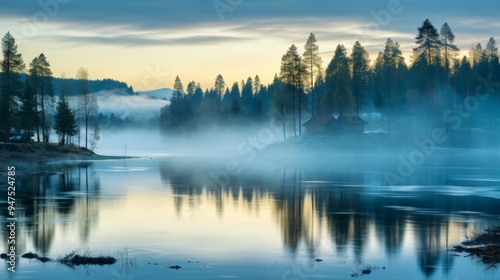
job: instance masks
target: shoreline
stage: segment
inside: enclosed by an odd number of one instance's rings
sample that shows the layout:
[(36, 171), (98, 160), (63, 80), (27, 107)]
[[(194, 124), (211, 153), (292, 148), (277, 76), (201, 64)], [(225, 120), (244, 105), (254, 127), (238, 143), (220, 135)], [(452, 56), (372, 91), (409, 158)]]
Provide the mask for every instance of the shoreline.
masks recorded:
[(2, 165), (7, 164), (34, 164), (41, 165), (55, 163), (87, 161), (109, 160), (128, 159), (135, 158), (137, 157), (125, 156), (119, 156), (99, 155), (88, 149), (71, 145), (61, 145), (53, 143), (4, 143), (0, 145), (0, 161)]
[(474, 234), (472, 238), (460, 243), (460, 244), (453, 246), (452, 251), (459, 253), (465, 252), (469, 254), (467, 257), (472, 256), (476, 257), (480, 261), (487, 266), (486, 270), (487, 269), (493, 268), (500, 264), (500, 226), (488, 228), (483, 231), (479, 233)]

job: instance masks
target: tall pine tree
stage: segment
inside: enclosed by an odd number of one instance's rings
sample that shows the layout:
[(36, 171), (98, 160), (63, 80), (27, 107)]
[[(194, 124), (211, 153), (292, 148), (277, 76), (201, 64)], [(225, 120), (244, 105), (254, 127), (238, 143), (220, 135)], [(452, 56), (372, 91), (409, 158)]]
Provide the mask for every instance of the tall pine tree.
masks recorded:
[(346, 49), (343, 45), (339, 44), (336, 49), (334, 56), (331, 61), (326, 70), (326, 76), (325, 81), (327, 89), (322, 102), (325, 108), (325, 111), (329, 114), (333, 114), (336, 110), (341, 113), (337, 110), (341, 108), (336, 102), (335, 94), (337, 86), (338, 86), (339, 70), (346, 65), (348, 65), (349, 61)]
[(4, 133), (4, 142), (8, 141), (11, 128), (16, 126), (16, 120), (14, 116), (19, 110), (17, 102), (14, 100), (21, 95), (23, 90), (23, 86), (19, 74), (25, 67), (21, 54), (18, 53), (17, 49), (17, 45), (13, 36), (9, 32), (2, 38), (2, 49), (3, 59), (1, 63), (0, 84), (0, 113), (1, 117), (0, 121), (1, 127)]
[(352, 67), (353, 93), (355, 97), (356, 101), (356, 114), (358, 117), (361, 113), (361, 107), (363, 103), (363, 92), (368, 84), (370, 67), (369, 64), (370, 60), (368, 52), (365, 49), (358, 41), (356, 41), (351, 54)]
[(49, 123), (49, 113), (46, 111), (50, 111), (54, 102), (54, 93), (52, 72), (50, 69), (50, 64), (43, 53), (34, 58), (30, 64), (30, 78), (32, 82), (32, 86), (35, 92), (35, 96), (37, 104), (37, 112), (40, 112), (37, 121), (37, 138), (40, 142), (40, 127), (42, 132), (42, 142), (49, 142), (49, 130), (50, 132)]
[(315, 98), (314, 95), (314, 83), (315, 85), (314, 78), (315, 74), (319, 75), (321, 71), (322, 63), (321, 57), (319, 55), (319, 46), (317, 45), (317, 41), (315, 35), (311, 33), (304, 47), (305, 50), (303, 54), (304, 59), (304, 63), (306, 64), (309, 69), (310, 78), (309, 82), (310, 88), (311, 112), (311, 116), (314, 117), (314, 102)]

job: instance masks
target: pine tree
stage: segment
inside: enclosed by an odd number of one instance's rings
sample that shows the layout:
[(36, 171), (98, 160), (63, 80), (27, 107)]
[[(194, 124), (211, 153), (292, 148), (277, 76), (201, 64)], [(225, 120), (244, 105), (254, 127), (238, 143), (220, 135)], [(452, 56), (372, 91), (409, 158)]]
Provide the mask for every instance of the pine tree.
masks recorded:
[[(293, 114), (294, 134), (296, 137), (297, 133), (297, 113), (298, 111), (299, 123), (299, 136), (301, 133), (301, 113), (303, 109), (303, 104), (307, 104), (302, 102), (303, 92), (307, 85), (307, 78), (309, 74), (307, 68), (302, 58), (298, 54), (296, 45), (292, 45), (287, 52), (282, 58), (281, 64), (280, 79), (284, 84), (285, 90), (291, 94), (291, 101)], [(298, 98), (298, 104), (297, 103)]]
[[(453, 62), (459, 51), (459, 48), (454, 44), (455, 36), (452, 31), (448, 24), (445, 22), (442, 27), (440, 32), (442, 45), (444, 48), (445, 71), (446, 85), (446, 105), (445, 109), (448, 110), (449, 106), (449, 90), (448, 90), (450, 82), (450, 60), (452, 60)], [(448, 123), (446, 120), (446, 126), (448, 129)]]
[(486, 46), (485, 51), (486, 54), (490, 63), (496, 58), (494, 57), (498, 57), (498, 49), (497, 44), (494, 38), (492, 37), (491, 37), (488, 42)]
[(449, 76), (450, 70), (450, 60), (454, 61), (455, 58), (459, 51), (459, 48), (454, 44), (455, 38), (455, 36), (448, 24), (445, 22), (442, 27), (440, 32), (442, 47), (444, 47), (444, 58), (446, 75)]
[(427, 81), (429, 85), (429, 96), (431, 103), (431, 118), (430, 116), (431, 125), (434, 120), (434, 104), (435, 100), (434, 91), (434, 79), (435, 79), (433, 70), (435, 69), (434, 65), (436, 64), (436, 61), (440, 54), (440, 49), (442, 45), (440, 40), (440, 36), (436, 29), (427, 18), (421, 27), (418, 28), (418, 34), (416, 38), (416, 42), (419, 46), (414, 49), (417, 53), (417, 58), (421, 53), (425, 54), (427, 61), (428, 68), (427, 70), (430, 77)]
[(476, 87), (480, 84), (478, 77), (483, 77), (486, 81), (491, 73), (490, 70), (490, 65), (489, 58), (486, 51), (483, 51), (480, 57), (478, 62), (472, 70), (473, 74), (473, 81), (475, 81), (476, 82), (472, 84), (473, 88), (478, 88)]
[(183, 97), (184, 93), (184, 88), (179, 76), (176, 76), (175, 82), (174, 83), (172, 95), (172, 99), (179, 100)]
[(478, 65), (479, 62), (481, 58), (483, 51), (482, 45), (479, 43), (474, 47), (469, 50), (469, 57), (470, 63), (472, 68)]
[[(464, 56), (461, 62), (459, 73), (458, 75), (457, 90), (463, 100), (469, 99), (471, 91), (472, 86), (471, 88), (473, 74), (473, 70), (471, 66), (471, 62), (468, 60), (466, 56)], [(470, 115), (467, 119), (468, 123), (468, 129), (470, 132)], [(467, 102), (463, 102), (468, 105), (471, 103)], [(470, 111), (469, 108), (464, 108), (468, 111)]]
[(321, 57), (319, 55), (319, 46), (317, 45), (317, 41), (315, 35), (311, 33), (304, 47), (305, 50), (303, 54), (304, 59), (304, 63), (309, 67), (310, 78), (309, 82), (311, 87), (310, 89), (311, 101), (311, 116), (314, 117), (314, 76), (320, 74), (322, 65)]
[(60, 138), (60, 144), (63, 145), (67, 144), (67, 137), (76, 135), (78, 128), (76, 119), (74, 111), (70, 107), (66, 97), (62, 95), (58, 103), (55, 116), (55, 124), (54, 128), (56, 132)]
[(214, 90), (216, 94), (219, 101), (220, 101), (223, 93), (225, 92), (226, 86), (223, 76), (219, 74), (216, 79), (215, 83), (214, 84)]
[(260, 91), (262, 86), (260, 78), (258, 75), (256, 75), (253, 81), (253, 92), (254, 94), (258, 94)]
[(186, 88), (186, 94), (191, 97), (193, 96), (197, 88), (197, 85), (195, 81), (190, 81), (192, 82), (189, 82)]
[(382, 52), (379, 52), (372, 69), (372, 75), (371, 84), (373, 88), (373, 104), (375, 108), (379, 110), (383, 108), (385, 104), (384, 93), (383, 80), (384, 82), (384, 57)]
[(337, 86), (334, 93), (335, 99), (335, 103), (340, 117), (353, 114), (355, 111), (355, 107), (356, 101), (352, 93), (350, 79), (351, 79), (349, 71), (349, 65), (346, 63), (340, 63), (336, 72), (337, 80)]
[(37, 118), (37, 140), (40, 141), (40, 126), (42, 133), (42, 142), (49, 142), (49, 113), (46, 113), (53, 107), (54, 99), (53, 77), (50, 68), (50, 64), (43, 53), (34, 58), (30, 64), (30, 76), (33, 86), (32, 86), (36, 93), (35, 94), (37, 104), (37, 108), (40, 108), (39, 120)]
[(425, 52), (429, 65), (432, 65), (434, 63), (433, 59), (438, 55), (441, 45), (440, 36), (436, 29), (428, 19), (426, 19), (421, 27), (418, 28), (418, 34), (416, 38), (416, 42), (419, 46), (413, 50), (420, 52)]
[(230, 108), (232, 104), (232, 100), (230, 92), (228, 88), (226, 88), (226, 90), (223, 96), (222, 101), (221, 100), (222, 113), (225, 114), (230, 111)]
[(248, 77), (248, 78), (242, 90), (241, 97), (240, 101), (241, 109), (244, 115), (250, 117), (252, 113), (251, 111), (253, 99), (253, 81), (251, 77)]
[(334, 56), (331, 61), (326, 70), (326, 76), (325, 80), (327, 91), (324, 97), (323, 102), (324, 105), (328, 114), (333, 114), (336, 109), (340, 108), (335, 102), (336, 98), (335, 97), (336, 88), (338, 85), (338, 72), (341, 67), (348, 65), (349, 61), (346, 50), (344, 46), (339, 44), (336, 49)]
[(457, 87), (456, 85), (458, 95), (462, 100), (461, 100), (456, 103), (463, 103), (460, 101), (464, 100), (470, 93), (470, 84), (472, 73), (471, 65), (470, 62), (466, 56), (464, 56), (461, 61), (460, 66), (458, 70), (456, 81)]
[(490, 56), (490, 64), (491, 80), (494, 81), (499, 81), (500, 79), (500, 60), (498, 52), (496, 52), (496, 54)]
[(353, 91), (356, 101), (356, 115), (359, 116), (361, 112), (361, 106), (363, 102), (363, 91), (366, 87), (368, 83), (370, 66), (369, 65), (370, 60), (368, 52), (365, 49), (358, 41), (356, 41), (351, 54), (352, 66), (353, 71), (352, 75), (353, 83)]
[(2, 49), (3, 59), (1, 63), (0, 84), (0, 124), (4, 134), (4, 141), (7, 142), (9, 138), (9, 134), (11, 127), (15, 126), (15, 115), (18, 111), (19, 107), (14, 98), (21, 96), (23, 90), (23, 86), (19, 74), (25, 67), (22, 57), (22, 55), (17, 52), (17, 45), (13, 36), (9, 32), (2, 38)]
[(391, 135), (391, 91), (393, 88), (393, 79), (395, 75), (396, 68), (397, 63), (396, 58), (394, 54), (395, 45), (391, 38), (386, 41), (386, 45), (383, 54), (383, 61), (384, 65), (385, 79), (387, 102), (388, 129), (388, 134)]
[(231, 100), (231, 110), (232, 114), (237, 115), (240, 113), (240, 92), (239, 87), (237, 82), (234, 82), (230, 92)]

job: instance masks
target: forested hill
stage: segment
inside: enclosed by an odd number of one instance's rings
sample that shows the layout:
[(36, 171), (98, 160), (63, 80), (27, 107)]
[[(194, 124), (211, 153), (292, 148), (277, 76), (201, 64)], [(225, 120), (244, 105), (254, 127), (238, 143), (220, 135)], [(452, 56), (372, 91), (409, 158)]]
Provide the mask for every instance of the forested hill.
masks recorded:
[[(132, 95), (137, 95), (131, 86), (124, 82), (118, 81), (111, 79), (105, 79), (101, 80), (88, 80), (89, 92), (92, 93), (101, 91), (106, 90), (113, 90), (117, 93)], [(69, 95), (74, 95), (78, 94), (78, 80), (71, 78), (53, 78), (54, 95), (58, 96), (60, 95), (61, 85), (66, 82), (71, 90), (71, 94)], [(26, 77), (26, 74), (22, 74), (21, 78), (24, 81)]]

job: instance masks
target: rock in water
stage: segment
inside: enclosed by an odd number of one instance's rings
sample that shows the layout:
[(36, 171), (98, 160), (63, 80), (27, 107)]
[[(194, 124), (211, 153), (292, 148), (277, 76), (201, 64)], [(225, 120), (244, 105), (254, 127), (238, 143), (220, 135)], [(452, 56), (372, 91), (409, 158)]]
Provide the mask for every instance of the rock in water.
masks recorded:
[(177, 269), (175, 270), (181, 269), (181, 266), (179, 265), (175, 265), (173, 266), (169, 266), (170, 269)]
[(31, 259), (38, 258), (38, 255), (34, 253), (30, 252), (29, 253), (23, 254), (22, 257), (23, 258)]

